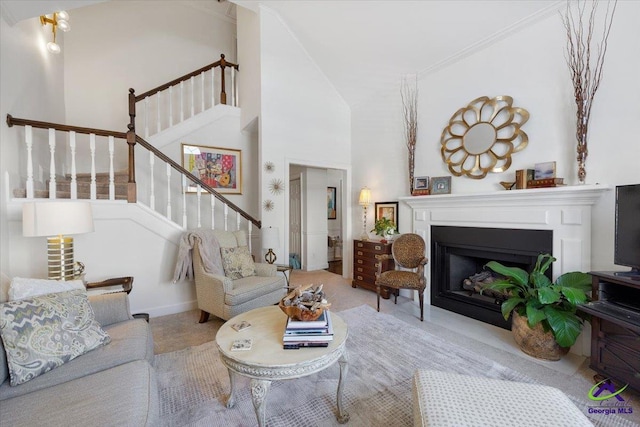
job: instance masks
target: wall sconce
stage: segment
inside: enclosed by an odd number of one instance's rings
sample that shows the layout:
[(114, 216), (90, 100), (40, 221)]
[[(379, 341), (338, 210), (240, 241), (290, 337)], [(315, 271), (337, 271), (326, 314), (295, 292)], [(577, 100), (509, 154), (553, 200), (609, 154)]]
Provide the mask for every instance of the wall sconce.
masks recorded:
[(366, 186), (361, 189), (359, 197), (359, 205), (363, 207), (363, 232), (361, 236), (361, 240), (368, 240), (369, 237), (367, 231), (367, 209), (369, 205), (370, 207), (371, 201), (371, 191)]
[(278, 228), (269, 227), (267, 228), (261, 228), (262, 248), (269, 250), (265, 256), (265, 261), (270, 264), (273, 264), (277, 258), (275, 253), (273, 252), (273, 248), (280, 248), (279, 233)]
[(23, 204), (23, 236), (28, 237), (47, 236), (48, 260), (48, 278), (54, 280), (70, 280), (82, 273), (82, 264), (77, 272), (74, 260), (73, 238), (64, 235), (94, 232), (94, 227), (91, 204), (87, 202), (68, 202), (27, 202)]
[(47, 50), (52, 53), (56, 54), (60, 53), (61, 49), (59, 45), (56, 42), (56, 36), (58, 28), (64, 32), (70, 31), (69, 16), (66, 11), (62, 11), (58, 12), (54, 12), (51, 18), (45, 15), (40, 16), (40, 21), (43, 26), (50, 24), (52, 25), (53, 41), (47, 43)]

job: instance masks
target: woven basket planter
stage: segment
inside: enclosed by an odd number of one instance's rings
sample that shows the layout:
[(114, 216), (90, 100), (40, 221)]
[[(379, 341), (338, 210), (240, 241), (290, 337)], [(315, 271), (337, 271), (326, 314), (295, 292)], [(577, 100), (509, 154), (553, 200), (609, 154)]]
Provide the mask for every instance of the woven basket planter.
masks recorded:
[(514, 309), (512, 320), (512, 332), (515, 340), (522, 351), (531, 356), (536, 358), (554, 361), (559, 360), (568, 353), (569, 349), (558, 345), (551, 331), (545, 332), (540, 322), (533, 329), (529, 327), (526, 317), (521, 317)]

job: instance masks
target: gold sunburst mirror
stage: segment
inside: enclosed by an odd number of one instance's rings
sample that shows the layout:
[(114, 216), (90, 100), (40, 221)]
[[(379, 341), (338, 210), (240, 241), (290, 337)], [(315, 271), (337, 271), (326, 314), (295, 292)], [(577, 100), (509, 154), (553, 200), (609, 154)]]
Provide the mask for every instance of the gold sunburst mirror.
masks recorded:
[(520, 127), (529, 120), (529, 113), (525, 109), (513, 106), (513, 98), (509, 96), (499, 96), (492, 98), (484, 96), (474, 100), (465, 107), (458, 110), (451, 118), (448, 125), (444, 129), (441, 136), (441, 156), (451, 173), (456, 176), (467, 176), (474, 179), (482, 179), (490, 172), (498, 173), (506, 171), (510, 167), (512, 154), (525, 148), (528, 143), (528, 136)]

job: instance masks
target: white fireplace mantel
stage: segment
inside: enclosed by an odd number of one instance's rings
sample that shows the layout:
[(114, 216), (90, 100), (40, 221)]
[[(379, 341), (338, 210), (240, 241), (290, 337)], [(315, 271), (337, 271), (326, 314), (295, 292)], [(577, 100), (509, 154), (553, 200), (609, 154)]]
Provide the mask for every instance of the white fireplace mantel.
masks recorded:
[[(431, 226), (444, 226), (517, 229), (551, 230), (553, 234), (553, 245), (552, 254), (557, 260), (554, 264), (553, 271), (554, 279), (565, 272), (574, 271), (590, 271), (591, 261), (591, 208), (604, 193), (613, 189), (610, 185), (582, 185), (505, 191), (485, 193), (453, 194), (405, 197), (399, 199), (410, 206), (412, 210), (412, 231), (422, 236), (427, 244), (426, 257), (431, 261)], [(582, 334), (581, 340), (572, 348), (572, 352), (585, 355), (589, 354), (589, 334)], [(431, 267), (429, 262), (425, 267), (428, 286), (424, 296), (425, 304), (431, 304)]]
[[(412, 227), (414, 232), (421, 235), (427, 243), (427, 256), (430, 260), (431, 225), (467, 227), (553, 230), (553, 256), (557, 258), (553, 271), (555, 277), (568, 271), (589, 271), (591, 262), (591, 208), (604, 192), (610, 191), (613, 187), (605, 185), (581, 185), (545, 188), (478, 193), (404, 197), (399, 199), (410, 206), (412, 210)], [(426, 271), (427, 277), (430, 277), (430, 271)]]

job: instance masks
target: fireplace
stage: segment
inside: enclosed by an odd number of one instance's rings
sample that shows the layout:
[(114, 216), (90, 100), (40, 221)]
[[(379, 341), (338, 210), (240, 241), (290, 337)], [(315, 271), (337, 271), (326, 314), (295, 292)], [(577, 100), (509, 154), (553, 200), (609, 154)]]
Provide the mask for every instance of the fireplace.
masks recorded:
[[(483, 267), (487, 262), (493, 260), (509, 266), (519, 267), (527, 271), (531, 271), (540, 253), (552, 253), (553, 235), (552, 230), (542, 230), (441, 226), (431, 226), (431, 304), (509, 330), (511, 324), (502, 317), (500, 306), (504, 298), (500, 295), (481, 293), (469, 285), (469, 277), (484, 272), (490, 273)], [(547, 273), (551, 280), (552, 274), (551, 268)]]
[[(553, 237), (551, 250), (544, 250), (558, 259), (553, 265), (553, 279), (568, 271), (590, 271), (591, 253), (591, 208), (603, 194), (611, 190), (611, 186), (601, 185), (582, 185), (550, 188), (498, 191), (403, 197), (399, 199), (410, 207), (410, 226), (406, 228), (422, 236), (427, 244), (426, 256), (430, 260), (424, 269), (428, 284), (424, 296), (425, 305), (431, 304), (432, 288), (437, 284), (432, 281), (432, 271), (436, 266), (432, 252), (432, 227), (436, 226), (541, 230), (551, 232)], [(578, 355), (590, 355), (590, 340), (587, 332), (582, 334), (577, 344), (570, 350)], [(503, 257), (518, 253), (514, 250), (494, 250), (489, 259), (509, 261)], [(476, 263), (483, 264), (485, 258), (481, 255)], [(453, 259), (458, 263), (457, 254)]]

